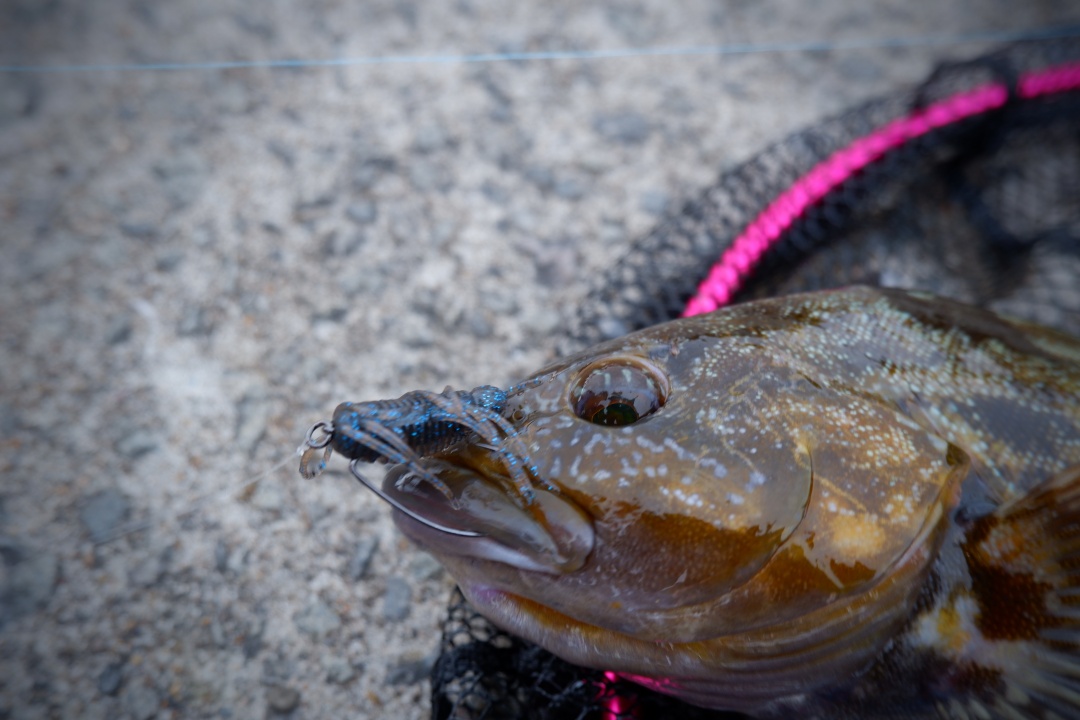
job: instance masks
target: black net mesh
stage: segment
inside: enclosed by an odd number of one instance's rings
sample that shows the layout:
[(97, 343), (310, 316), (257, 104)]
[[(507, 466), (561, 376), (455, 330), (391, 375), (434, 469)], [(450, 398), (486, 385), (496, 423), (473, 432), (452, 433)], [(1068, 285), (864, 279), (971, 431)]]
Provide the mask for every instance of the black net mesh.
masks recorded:
[[(574, 321), (561, 349), (568, 351), (678, 316), (713, 263), (747, 225), (780, 193), (829, 155), (912, 110), (990, 82), (1005, 84), (1012, 94), (1003, 108), (944, 126), (895, 149), (842, 184), (801, 215), (746, 278), (736, 300), (860, 283), (925, 289), (1080, 335), (1080, 92), (1064, 92), (1037, 99), (1021, 99), (1015, 90), (1021, 74), (1080, 60), (1080, 40), (1020, 44), (972, 61), (941, 67), (917, 90), (874, 101), (788, 138), (720, 177), (717, 183), (634, 244), (600, 281)], [(529, 718), (734, 718), (738, 715), (694, 708), (599, 671), (575, 667), (530, 644), (495, 629), (456, 592), (451, 598), (440, 658), (432, 674), (434, 719)]]

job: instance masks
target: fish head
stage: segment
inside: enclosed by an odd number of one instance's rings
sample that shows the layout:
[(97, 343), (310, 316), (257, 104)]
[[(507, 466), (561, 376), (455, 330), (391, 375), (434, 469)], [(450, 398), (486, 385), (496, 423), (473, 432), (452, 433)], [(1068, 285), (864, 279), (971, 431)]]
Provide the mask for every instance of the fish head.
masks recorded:
[[(638, 653), (622, 642), (691, 642), (805, 616), (843, 597), (864, 593), (919, 548), (937, 541), (943, 488), (957, 478), (959, 461), (945, 459), (946, 447), (909, 422), (899, 422), (887, 408), (867, 407), (830, 391), (776, 345), (758, 323), (702, 316), (663, 325), (597, 346), (540, 371), (511, 390), (503, 414), (511, 423), (537, 488), (528, 503), (513, 491), (503, 459), (489, 446), (476, 443), (425, 461), (456, 498), (452, 503), (399, 467), (387, 476), (383, 489), (418, 514), (484, 534), (478, 538), (448, 536), (398, 512), (394, 517), (404, 533), (440, 559), (475, 606), (504, 628), (562, 651), (567, 641), (591, 649), (558, 653), (586, 664), (611, 665), (611, 653)], [(865, 441), (907, 442), (865, 488), (844, 490), (868, 472), (845, 459), (845, 449), (872, 423), (890, 425)], [(882, 499), (891, 473), (921, 470), (924, 463), (929, 469), (903, 522), (894, 522)], [(934, 462), (913, 456), (929, 452)]]

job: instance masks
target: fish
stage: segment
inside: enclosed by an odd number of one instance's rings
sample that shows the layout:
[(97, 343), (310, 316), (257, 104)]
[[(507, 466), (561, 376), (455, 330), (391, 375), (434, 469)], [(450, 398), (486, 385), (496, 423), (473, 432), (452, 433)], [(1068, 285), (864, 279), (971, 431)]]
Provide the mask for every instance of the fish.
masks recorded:
[(404, 534), (443, 563), (473, 607), (498, 626), (575, 664), (606, 671), (695, 705), (763, 718), (1080, 718), (1080, 339), (922, 292), (853, 287), (750, 302), (648, 328), (556, 361), (506, 391), (500, 409), (534, 490), (523, 494), (497, 437), (467, 439), (390, 469), (380, 491), (395, 503), (394, 520)]

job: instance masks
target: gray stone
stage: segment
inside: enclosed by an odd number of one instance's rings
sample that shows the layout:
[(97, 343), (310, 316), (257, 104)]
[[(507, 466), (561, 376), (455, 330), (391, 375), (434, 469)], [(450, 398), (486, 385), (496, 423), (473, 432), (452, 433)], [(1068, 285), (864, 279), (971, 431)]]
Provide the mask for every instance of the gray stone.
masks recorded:
[(135, 429), (124, 434), (117, 442), (115, 446), (117, 452), (127, 458), (133, 460), (155, 451), (159, 446), (160, 440), (158, 435), (145, 429)]
[[(25, 552), (23, 548), (14, 537), (7, 535), (0, 535), (0, 557), (6, 565), (13, 565), (24, 559)], [(2, 498), (0, 498), (0, 510), (2, 510)], [(1, 519), (6, 520), (6, 516)], [(1, 511), (0, 515), (4, 515)]]
[(123, 222), (118, 225), (122, 233), (127, 236), (138, 240), (149, 241), (153, 240), (157, 237), (158, 227), (148, 223), (128, 222)]
[(408, 165), (409, 178), (416, 189), (421, 192), (446, 192), (454, 186), (454, 177), (443, 164), (424, 158), (417, 158)]
[(400, 622), (407, 618), (411, 610), (411, 598), (412, 594), (410, 585), (402, 579), (390, 576), (387, 580), (386, 588), (383, 597), (382, 613), (385, 620), (392, 622)]
[(339, 306), (337, 307), (330, 307), (323, 310), (312, 313), (311, 320), (313, 324), (321, 322), (338, 323), (342, 322), (348, 316), (349, 308)]
[(443, 125), (433, 123), (429, 123), (420, 126), (417, 130), (412, 148), (419, 153), (430, 153), (441, 149), (451, 144), (451, 140)]
[(100, 674), (97, 681), (97, 687), (100, 693), (109, 696), (114, 696), (118, 693), (122, 683), (124, 663), (120, 662), (115, 662), (106, 666)]
[(539, 166), (529, 166), (524, 171), (524, 176), (542, 191), (549, 191), (555, 185), (555, 179), (553, 171), (548, 168)]
[(585, 184), (575, 178), (564, 178), (557, 181), (554, 187), (554, 193), (561, 198), (569, 200), (577, 200), (583, 197), (587, 191)]
[(299, 631), (318, 639), (324, 637), (338, 630), (342, 624), (339, 616), (323, 600), (316, 600), (295, 616), (294, 621)]
[(437, 659), (437, 653), (421, 656), (407, 655), (398, 659), (388, 667), (386, 677), (387, 684), (394, 685), (411, 685), (419, 683), (429, 677)]
[[(0, 435), (9, 437), (15, 433), (22, 425), (20, 412), (11, 404), (7, 402), (0, 402)], [(3, 522), (5, 517), (2, 511), (2, 498), (0, 498), (0, 522)]]
[(376, 204), (369, 200), (362, 200), (350, 204), (346, 211), (346, 216), (355, 223), (363, 225), (369, 224), (375, 221), (378, 215)]
[(209, 336), (214, 330), (214, 324), (209, 312), (201, 306), (190, 305), (184, 311), (177, 325), (177, 334), (183, 337)]
[(218, 648), (225, 648), (228, 644), (228, 638), (224, 627), (217, 616), (212, 618), (210, 626), (211, 642)]
[(102, 542), (109, 538), (128, 517), (131, 507), (129, 499), (117, 489), (109, 488), (92, 496), (79, 512), (80, 519), (89, 532), (92, 540), (96, 543)]
[(261, 390), (254, 390), (244, 395), (237, 407), (237, 423), (235, 439), (237, 446), (250, 454), (254, 449), (265, 433), (270, 413), (268, 396)]
[(524, 330), (541, 337), (548, 337), (558, 329), (562, 323), (562, 317), (556, 310), (546, 307), (532, 307), (521, 315), (519, 322)]
[(609, 141), (627, 144), (639, 144), (645, 141), (650, 133), (650, 126), (646, 117), (635, 111), (626, 111), (624, 112), (599, 114), (594, 119), (593, 126), (597, 133)]
[(59, 576), (59, 559), (54, 553), (42, 552), (26, 556), (8, 569), (6, 586), (3, 593), (4, 604), (10, 616), (17, 617), (33, 612), (47, 603), (52, 596)]
[(133, 325), (130, 315), (126, 315), (114, 316), (109, 320), (105, 338), (107, 343), (111, 345), (117, 345), (125, 342), (130, 339), (133, 332)]
[(295, 154), (289, 147), (282, 142), (274, 139), (269, 139), (266, 144), (267, 150), (283, 164), (287, 168), (292, 169), (295, 165)]
[(396, 167), (396, 161), (392, 158), (375, 157), (377, 158), (363, 158), (357, 161), (352, 172), (351, 181), (353, 188), (359, 191), (367, 191), (376, 185), (383, 175), (393, 171)]
[(429, 324), (419, 317), (410, 315), (401, 319), (399, 326), (399, 335), (403, 344), (412, 348), (426, 348), (435, 344), (436, 336)]
[(173, 557), (173, 549), (170, 545), (157, 555), (146, 559), (136, 564), (129, 570), (128, 579), (131, 586), (148, 588), (158, 584), (167, 573)]
[(352, 298), (359, 296), (376, 296), (383, 292), (387, 285), (387, 275), (377, 270), (365, 269), (344, 273), (338, 282), (340, 289), (347, 297)]
[(227, 571), (229, 567), (229, 547), (224, 541), (219, 539), (215, 544), (214, 553), (214, 563), (215, 567), (218, 571), (223, 573)]
[(262, 480), (257, 486), (249, 501), (251, 505), (257, 509), (270, 512), (280, 512), (283, 508), (285, 500), (285, 495), (284, 491), (280, 485), (275, 479), (268, 478)]
[(492, 335), (494, 328), (484, 313), (478, 310), (470, 310), (465, 313), (463, 317), (464, 325), (473, 336), (479, 339), (486, 339)]
[(367, 240), (363, 232), (344, 232), (332, 231), (324, 236), (321, 243), (323, 252), (327, 257), (338, 258), (351, 256), (363, 247)]
[(500, 186), (495, 184), (489, 180), (485, 180), (480, 189), (483, 195), (496, 205), (506, 205), (509, 201), (511, 197), (510, 193), (505, 189)]
[(344, 658), (336, 657), (331, 657), (323, 661), (326, 672), (326, 678), (328, 682), (336, 684), (344, 684), (349, 682), (355, 678), (356, 672), (352, 665)]
[(416, 580), (421, 581), (433, 580), (442, 577), (445, 573), (443, 566), (431, 555), (425, 552), (419, 551), (410, 564), (410, 569), (411, 573)]
[(251, 659), (258, 655), (262, 648), (266, 625), (265, 619), (259, 618), (248, 623), (242, 645), (242, 649), (245, 659)]
[(149, 720), (157, 715), (160, 708), (160, 699), (156, 691), (142, 683), (129, 687), (123, 698), (123, 704), (132, 720)]
[(301, 695), (299, 691), (291, 687), (279, 686), (272, 686), (267, 689), (266, 698), (269, 709), (274, 712), (280, 714), (286, 714), (291, 712), (299, 706)]
[(598, 328), (604, 338), (612, 339), (626, 334), (630, 331), (623, 322), (614, 318), (601, 318)]
[(355, 582), (363, 578), (370, 566), (371, 561), (378, 547), (378, 541), (376, 537), (372, 536), (365, 536), (360, 539), (357, 544), (354, 552), (347, 565), (346, 574), (349, 579)]
[(666, 193), (659, 191), (647, 191), (641, 196), (640, 207), (646, 212), (655, 215), (661, 215), (666, 211), (670, 201), (669, 197)]
[(262, 671), (261, 682), (267, 686), (283, 685), (292, 677), (296, 669), (293, 661), (291, 660), (279, 657), (272, 657), (264, 660), (262, 666)]
[(206, 184), (206, 173), (205, 164), (194, 151), (187, 149), (170, 155), (154, 167), (154, 172), (164, 187), (165, 192), (175, 210), (191, 204), (201, 193)]
[(325, 215), (327, 210), (335, 204), (336, 198), (332, 191), (324, 191), (307, 197), (302, 198), (294, 205), (294, 212), (296, 219), (302, 222), (308, 222), (316, 220)]

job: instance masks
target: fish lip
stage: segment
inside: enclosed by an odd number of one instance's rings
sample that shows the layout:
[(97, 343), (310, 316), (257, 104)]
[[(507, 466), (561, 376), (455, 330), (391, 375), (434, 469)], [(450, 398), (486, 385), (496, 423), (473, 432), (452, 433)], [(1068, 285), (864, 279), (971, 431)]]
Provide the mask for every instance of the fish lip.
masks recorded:
[[(445, 484), (453, 498), (413, 474), (410, 466), (400, 465), (391, 469), (383, 479), (382, 491), (407, 509), (408, 514), (396, 509), (393, 516), (396, 523), (409, 538), (438, 555), (444, 553), (471, 558), (498, 561), (520, 570), (562, 574), (580, 569), (593, 549), (595, 534), (591, 517), (565, 495), (545, 488), (534, 488), (531, 502), (521, 501), (510, 489), (514, 487), (508, 475), (490, 471), (484, 456), (475, 462), (456, 454), (450, 456), (426, 459), (423, 467)], [(438, 526), (470, 532), (471, 537), (440, 530)]]

